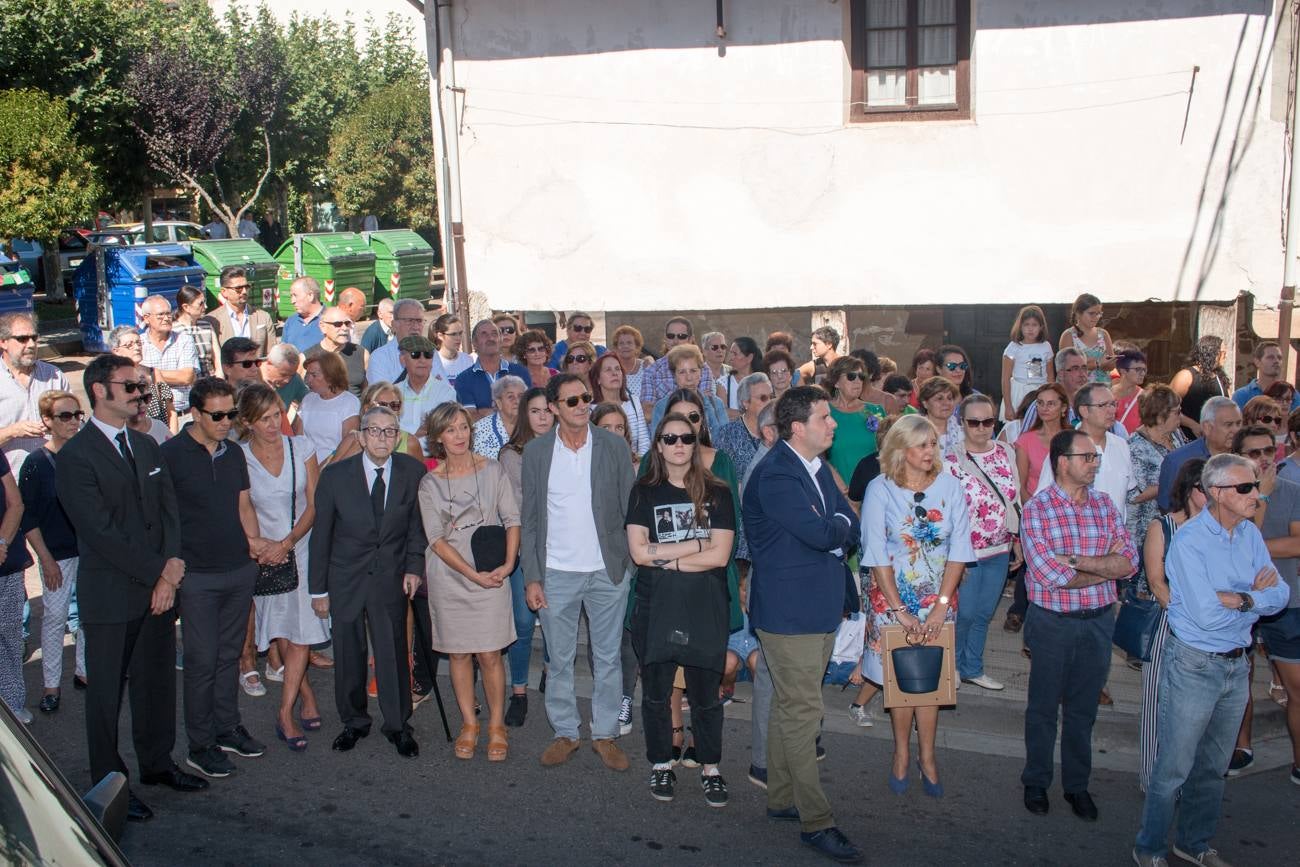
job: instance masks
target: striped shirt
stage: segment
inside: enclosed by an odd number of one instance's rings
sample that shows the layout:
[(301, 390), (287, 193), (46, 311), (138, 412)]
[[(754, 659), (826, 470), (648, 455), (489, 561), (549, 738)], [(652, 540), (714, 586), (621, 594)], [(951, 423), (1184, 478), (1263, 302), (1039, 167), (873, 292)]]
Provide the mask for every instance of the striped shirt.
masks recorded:
[(1104, 607), (1116, 602), (1115, 582), (1105, 581), (1079, 589), (1067, 589), (1063, 586), (1075, 578), (1076, 570), (1056, 560), (1056, 555), (1101, 556), (1107, 554), (1113, 541), (1120, 540), (1124, 546), (1120, 552), (1136, 572), (1138, 554), (1119, 512), (1109, 496), (1088, 488), (1084, 489), (1086, 498), (1081, 504), (1069, 498), (1056, 483), (1035, 496), (1024, 506), (1021, 525), (1022, 541), (1027, 568), (1026, 587), (1029, 600), (1040, 607), (1059, 612), (1079, 611)]

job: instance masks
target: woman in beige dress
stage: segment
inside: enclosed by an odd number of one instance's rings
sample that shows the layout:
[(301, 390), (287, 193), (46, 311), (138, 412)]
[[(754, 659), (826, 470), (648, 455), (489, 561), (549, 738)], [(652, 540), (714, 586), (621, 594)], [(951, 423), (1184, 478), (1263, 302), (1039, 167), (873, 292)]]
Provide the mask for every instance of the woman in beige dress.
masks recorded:
[[(474, 713), (475, 697), (473, 662), (477, 658), (489, 712), (487, 754), (489, 761), (504, 761), (508, 752), (507, 731), (504, 724), (505, 672), (501, 651), (516, 640), (509, 578), (513, 570), (520, 542), (519, 509), (510, 483), (499, 463), (471, 452), (472, 424), (468, 411), (457, 403), (447, 401), (428, 414), (425, 423), (429, 445), (439, 464), (420, 483), (419, 495), (422, 518), (431, 549), (426, 553), (426, 572), (431, 619), (431, 647), (448, 655), (452, 683), (463, 724), (453, 748), (457, 759), (473, 758), (480, 729)], [(476, 569), (470, 539), (478, 528), (495, 525), (506, 527), (505, 562), (491, 571)]]

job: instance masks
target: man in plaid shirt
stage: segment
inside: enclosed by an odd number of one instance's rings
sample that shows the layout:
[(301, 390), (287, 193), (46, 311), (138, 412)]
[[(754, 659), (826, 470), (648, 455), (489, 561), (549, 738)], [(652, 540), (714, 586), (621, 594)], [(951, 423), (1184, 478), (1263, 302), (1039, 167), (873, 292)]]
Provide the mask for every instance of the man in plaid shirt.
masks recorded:
[(1038, 816), (1049, 812), (1047, 789), (1052, 782), (1058, 703), (1062, 709), (1062, 788), (1077, 817), (1095, 822), (1098, 810), (1087, 790), (1091, 767), (1091, 735), (1097, 712), (1097, 698), (1108, 677), (1114, 626), (1115, 581), (1135, 573), (1138, 555), (1120, 514), (1109, 496), (1091, 489), (1101, 458), (1086, 434), (1073, 429), (1055, 434), (1048, 451), (1057, 482), (1031, 499), (1024, 507), (1021, 526), (1029, 607), (1023, 632), (1031, 660), (1025, 723), (1026, 761), (1022, 776), (1025, 807)]

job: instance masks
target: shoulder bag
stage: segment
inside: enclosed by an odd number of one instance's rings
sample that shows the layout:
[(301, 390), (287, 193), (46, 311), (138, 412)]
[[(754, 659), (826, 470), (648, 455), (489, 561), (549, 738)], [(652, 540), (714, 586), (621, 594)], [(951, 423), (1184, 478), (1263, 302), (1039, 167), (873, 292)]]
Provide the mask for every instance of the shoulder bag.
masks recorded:
[[(285, 561), (279, 564), (259, 564), (259, 572), (255, 583), (254, 596), (278, 595), (295, 590), (298, 585), (298, 575), (296, 563), (296, 551), (292, 546)], [(296, 521), (296, 465), (292, 437), (286, 437), (288, 444), (288, 456), (291, 472), (291, 510), (290, 533)]]
[[(1143, 599), (1138, 594), (1134, 582), (1129, 582), (1122, 596), (1114, 630), (1113, 643), (1128, 654), (1145, 662), (1151, 661), (1152, 650), (1164, 615), (1163, 609), (1155, 599)], [(1171, 519), (1167, 516), (1161, 516), (1160, 525), (1165, 538), (1165, 554), (1167, 558), (1172, 538)]]

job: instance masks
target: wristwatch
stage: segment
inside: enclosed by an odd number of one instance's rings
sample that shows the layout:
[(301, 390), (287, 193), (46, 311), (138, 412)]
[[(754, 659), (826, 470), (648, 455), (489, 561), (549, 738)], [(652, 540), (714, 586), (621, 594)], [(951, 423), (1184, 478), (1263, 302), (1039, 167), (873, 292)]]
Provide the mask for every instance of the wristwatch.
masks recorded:
[(943, 595), (938, 596), (938, 602), (945, 605), (949, 605), (950, 597)]
[(1241, 592), (1237, 593), (1241, 600), (1241, 604), (1237, 607), (1238, 611), (1243, 613), (1250, 612), (1254, 606), (1253, 598), (1248, 593)]
[(1070, 567), (1077, 570), (1078, 566), (1078, 556), (1074, 554), (1068, 554), (1067, 557), (1067, 561)]

